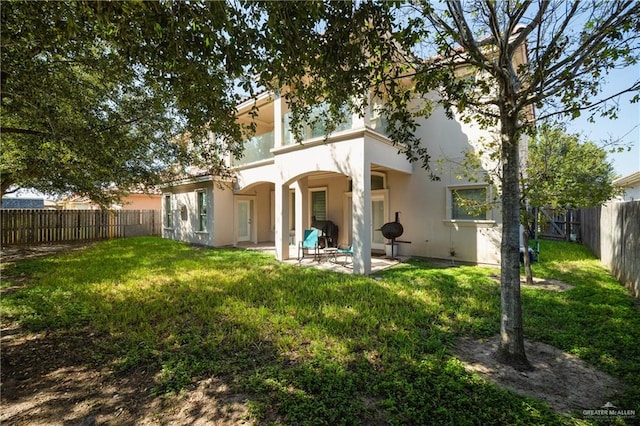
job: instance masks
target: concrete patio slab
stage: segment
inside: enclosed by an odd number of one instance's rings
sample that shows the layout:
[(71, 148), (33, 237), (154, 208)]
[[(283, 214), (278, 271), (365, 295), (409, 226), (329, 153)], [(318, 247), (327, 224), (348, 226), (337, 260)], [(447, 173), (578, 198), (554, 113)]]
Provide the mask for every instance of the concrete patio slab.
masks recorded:
[[(290, 259), (283, 261), (285, 263), (302, 267), (311, 267), (324, 270), (328, 270), (341, 273), (353, 274), (351, 259), (347, 258), (345, 263), (345, 257), (338, 254), (334, 260), (332, 256), (321, 256), (320, 262), (310, 257), (304, 258), (300, 261), (296, 260), (297, 250), (297, 246), (290, 246), (290, 252), (294, 257)], [(372, 258), (371, 273), (373, 274), (408, 260), (408, 257), (399, 256), (395, 259), (391, 259), (384, 256), (374, 256)], [(258, 244), (248, 243), (237, 244), (237, 247), (249, 250), (255, 250), (271, 254), (275, 257), (275, 245), (268, 243), (260, 243)]]

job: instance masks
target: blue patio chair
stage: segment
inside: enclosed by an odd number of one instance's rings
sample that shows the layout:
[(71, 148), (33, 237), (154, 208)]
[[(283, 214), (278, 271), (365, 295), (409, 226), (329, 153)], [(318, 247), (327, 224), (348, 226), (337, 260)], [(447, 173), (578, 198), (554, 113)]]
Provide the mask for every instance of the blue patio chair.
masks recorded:
[(311, 254), (313, 255), (314, 260), (319, 260), (319, 230), (314, 228), (310, 229), (304, 230), (304, 237), (303, 241), (300, 241), (298, 245), (298, 259), (299, 264), (305, 256)]
[(344, 266), (345, 266), (347, 262), (347, 257), (351, 255), (351, 260), (353, 263), (353, 247), (352, 245), (340, 244), (337, 251), (338, 255), (344, 255), (343, 267)]

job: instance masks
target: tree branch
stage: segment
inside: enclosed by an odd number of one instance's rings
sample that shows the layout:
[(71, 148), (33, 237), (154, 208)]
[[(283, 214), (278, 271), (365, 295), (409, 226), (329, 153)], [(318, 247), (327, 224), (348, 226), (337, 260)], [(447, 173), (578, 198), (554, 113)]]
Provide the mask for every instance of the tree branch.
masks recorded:
[[(544, 2), (540, 8), (537, 14), (530, 23), (519, 32), (517, 37), (512, 42), (511, 46), (514, 46), (514, 49), (521, 45), (529, 34), (530, 34), (539, 22), (544, 12), (548, 6), (548, 2)], [(513, 14), (509, 14), (509, 22), (507, 30), (507, 34), (510, 36), (514, 34), (516, 28), (528, 9), (532, 2), (531, 0), (528, 0), (523, 2), (520, 6), (516, 8)], [(512, 54), (513, 50), (509, 52)]]
[[(629, 17), (633, 13), (638, 13), (637, 6), (622, 14), (624, 8), (613, 13), (597, 28), (592, 31), (590, 36), (577, 47), (574, 51), (552, 66), (548, 66), (554, 53), (554, 49), (558, 48), (558, 40), (565, 30), (574, 14), (575, 5), (571, 12), (563, 21), (561, 30), (555, 35), (538, 64), (538, 69), (544, 69), (546, 73), (535, 76), (531, 83), (531, 90), (544, 91), (542, 85), (547, 81), (562, 79), (561, 75), (568, 69), (574, 69), (578, 68), (600, 48), (602, 47), (603, 41), (606, 37), (607, 33), (604, 28), (616, 28)], [(544, 76), (550, 76), (547, 80)], [(536, 44), (541, 45), (540, 41)]]
[(634, 92), (640, 91), (640, 81), (637, 81), (634, 85), (628, 88), (618, 92), (605, 98), (599, 100), (579, 107), (570, 108), (559, 111), (556, 111), (537, 117), (538, 120), (543, 121), (551, 117), (568, 113), (587, 110), (592, 109), (604, 103), (625, 93)]
[(12, 194), (17, 192), (21, 189), (20, 187), (16, 187), (15, 189), (8, 190), (2, 193), (3, 197), (5, 195)]
[(45, 136), (50, 134), (49, 133), (30, 129), (26, 129), (10, 127), (0, 126), (0, 133), (26, 134), (41, 136)]

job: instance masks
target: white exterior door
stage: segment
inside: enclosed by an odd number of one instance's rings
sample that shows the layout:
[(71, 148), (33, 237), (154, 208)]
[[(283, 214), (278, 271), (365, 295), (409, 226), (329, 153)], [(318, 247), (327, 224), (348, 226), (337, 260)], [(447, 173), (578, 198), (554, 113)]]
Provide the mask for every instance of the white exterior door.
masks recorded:
[(251, 204), (250, 200), (237, 200), (237, 241), (240, 242), (251, 241)]
[[(371, 244), (371, 249), (384, 250), (385, 248), (385, 241), (384, 237), (379, 229), (388, 221), (385, 195), (372, 195), (371, 210), (372, 213), (371, 234), (372, 239)], [(349, 236), (350, 236), (349, 241), (352, 242), (353, 240), (351, 233), (353, 228), (352, 203), (352, 197), (348, 195), (345, 207), (347, 215), (347, 220)]]
[(386, 222), (385, 207), (385, 201), (383, 196), (377, 196), (372, 198), (372, 229), (371, 233), (372, 237), (372, 249), (377, 249), (384, 250), (385, 239), (380, 229)]

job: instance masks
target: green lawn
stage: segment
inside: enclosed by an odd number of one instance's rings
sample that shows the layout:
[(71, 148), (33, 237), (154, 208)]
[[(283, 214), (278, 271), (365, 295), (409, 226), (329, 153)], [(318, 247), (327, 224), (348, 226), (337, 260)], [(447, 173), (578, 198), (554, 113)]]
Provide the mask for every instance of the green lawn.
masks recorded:
[[(449, 352), (458, 336), (487, 337), (499, 332), (499, 286), (488, 277), (496, 270), (474, 267), (438, 268), (418, 259), (371, 277), (357, 277), (277, 263), (272, 257), (252, 251), (204, 249), (156, 238), (136, 238), (103, 242), (79, 252), (48, 258), (23, 261), (4, 270), (3, 286), (11, 286), (13, 277), (29, 276), (28, 286), (2, 299), (2, 323), (19, 322), (25, 329), (75, 336), (97, 336), (85, 349), (87, 363), (110, 366), (116, 376), (144, 369), (155, 372), (155, 394), (168, 396), (186, 389), (193, 382), (211, 376), (226, 378), (236, 392), (248, 395), (253, 418), (288, 424), (572, 424), (581, 422), (579, 412), (575, 418), (557, 415), (543, 403), (511, 394), (467, 372)], [(630, 386), (613, 404), (640, 412), (640, 314), (625, 289), (611, 277), (585, 249), (575, 244), (542, 242), (543, 261), (534, 265), (534, 276), (557, 278), (575, 285), (575, 289), (562, 293), (522, 288), (525, 335), (531, 339), (554, 345), (623, 380)]]

